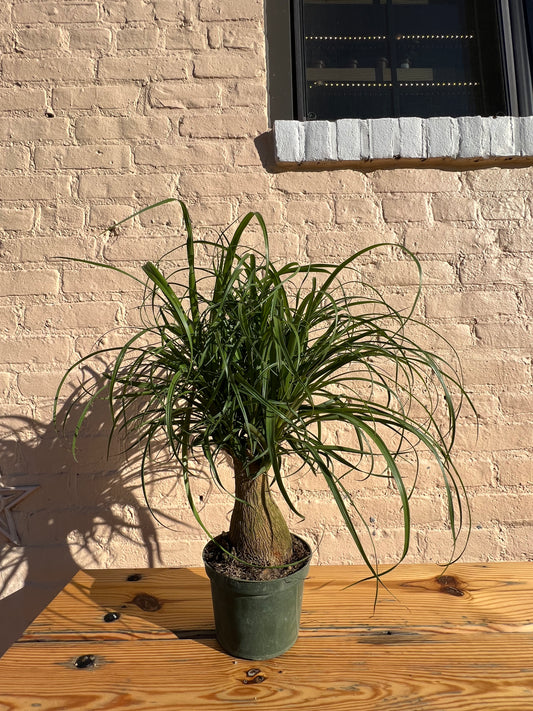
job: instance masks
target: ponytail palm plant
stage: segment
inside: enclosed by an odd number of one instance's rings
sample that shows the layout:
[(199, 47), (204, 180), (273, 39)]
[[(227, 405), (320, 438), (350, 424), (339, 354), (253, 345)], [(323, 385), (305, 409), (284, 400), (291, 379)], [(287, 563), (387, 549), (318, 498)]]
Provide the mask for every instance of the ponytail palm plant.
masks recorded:
[[(285, 484), (284, 458), (291, 457), (316, 476), (323, 477), (345, 524), (373, 577), (381, 575), (364, 536), (366, 523), (345, 476), (352, 471), (360, 477), (386, 477), (397, 490), (403, 521), (404, 538), (400, 560), (408, 553), (411, 526), (410, 499), (416, 480), (421, 449), (434, 461), (441, 474), (455, 554), (459, 555), (458, 534), (469, 518), (464, 488), (450, 455), (455, 433), (457, 415), (465, 396), (457, 370), (410, 338), (408, 327), (427, 328), (413, 318), (420, 287), (411, 308), (404, 312), (393, 308), (379, 292), (359, 279), (355, 263), (375, 247), (360, 250), (339, 264), (275, 264), (270, 258), (267, 231), (261, 215), (249, 212), (229, 236), (224, 232), (217, 240), (194, 239), (187, 207), (180, 201), (186, 233), (186, 265), (165, 275), (160, 264), (145, 263), (142, 278), (127, 274), (144, 286), (143, 325), (121, 348), (96, 350), (70, 367), (61, 381), (56, 399), (73, 370), (92, 358), (114, 354), (102, 384), (91, 391), (77, 426), (74, 441), (94, 399), (108, 398), (115, 432), (126, 428), (141, 451), (140, 475), (145, 493), (151, 449), (162, 435), (173, 457), (193, 514), (211, 539), (211, 534), (195, 504), (192, 460), (199, 453), (204, 456), (214, 482), (224, 490), (219, 461), (230, 458), (234, 474), (233, 508), (227, 538), (232, 556), (253, 566), (282, 567), (290, 563), (294, 545), (285, 518), (270, 492), (276, 486), (289, 509), (298, 514), (295, 498)], [(254, 219), (264, 248), (258, 250), (241, 246), (243, 232)], [(333, 429), (352, 432), (346, 441), (333, 443), (327, 433)], [(200, 266), (197, 262), (199, 250), (210, 253), (209, 263)], [(403, 248), (404, 255), (412, 260), (420, 278), (420, 265), (415, 256)], [(122, 271), (113, 266), (97, 263), (104, 268)]]

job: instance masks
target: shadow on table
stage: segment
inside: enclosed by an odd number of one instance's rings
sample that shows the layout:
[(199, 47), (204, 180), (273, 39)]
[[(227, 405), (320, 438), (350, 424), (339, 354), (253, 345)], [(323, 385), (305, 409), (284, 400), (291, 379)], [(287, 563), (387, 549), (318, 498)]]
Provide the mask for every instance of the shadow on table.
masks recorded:
[[(158, 536), (154, 521), (146, 507), (139, 504), (139, 483), (133, 460), (127, 460), (134, 474), (121, 472), (125, 460), (116, 450), (107, 455), (109, 416), (107, 404), (99, 403), (91, 410), (78, 440), (76, 461), (70, 449), (72, 430), (61, 433), (54, 425), (19, 416), (0, 418), (0, 486), (9, 487), (38, 485), (38, 489), (18, 504), (13, 516), (22, 546), (13, 545), (8, 540), (0, 546), (0, 602), (0, 656), (9, 648), (35, 617), (78, 571), (80, 559), (84, 568), (118, 566), (111, 547), (118, 543), (123, 551), (124, 545), (141, 549), (147, 568), (162, 564)], [(58, 422), (63, 420), (64, 410), (59, 413)], [(74, 427), (77, 420), (75, 413), (70, 428)], [(161, 472), (161, 479), (170, 476)]]
[[(192, 569), (183, 567), (177, 568), (106, 570), (90, 570), (84, 571), (94, 580), (89, 590), (89, 598), (100, 608), (99, 615), (100, 621), (108, 613), (118, 613), (117, 626), (138, 637), (151, 639), (167, 632), (169, 637), (176, 637), (180, 639), (213, 640), (215, 636), (210, 584), (206, 575)], [(110, 622), (105, 628), (112, 632), (114, 622)]]

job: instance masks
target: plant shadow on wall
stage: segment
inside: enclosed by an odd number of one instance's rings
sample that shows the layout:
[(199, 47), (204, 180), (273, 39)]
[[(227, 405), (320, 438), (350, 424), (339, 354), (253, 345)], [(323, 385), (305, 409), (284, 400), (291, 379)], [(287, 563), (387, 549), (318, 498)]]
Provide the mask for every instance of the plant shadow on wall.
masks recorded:
[[(116, 560), (117, 553), (126, 560), (133, 548), (142, 566), (153, 567), (162, 565), (160, 545), (154, 519), (140, 503), (142, 497), (138, 476), (138, 462), (134, 455), (128, 457), (126, 468), (122, 449), (128, 445), (125, 439), (108, 454), (109, 409), (106, 403), (95, 400), (86, 415), (86, 426), (77, 439), (77, 452), (75, 461), (66, 439), (73, 431), (63, 432), (54, 425), (22, 417), (0, 418), (0, 472), (2, 486), (39, 485), (26, 506), (22, 503), (13, 514), (22, 546), (15, 546), (3, 538), (0, 542), (0, 598), (0, 621), (0, 656), (16, 640), (32, 620), (64, 586), (80, 568), (122, 567)], [(152, 483), (165, 486), (169, 469), (162, 460), (152, 467)], [(75, 421), (83, 409), (81, 404), (71, 399), (57, 413), (60, 421), (68, 410)], [(166, 513), (163, 520), (171, 527), (176, 522)], [(94, 381), (94, 375), (86, 370), (84, 382)]]

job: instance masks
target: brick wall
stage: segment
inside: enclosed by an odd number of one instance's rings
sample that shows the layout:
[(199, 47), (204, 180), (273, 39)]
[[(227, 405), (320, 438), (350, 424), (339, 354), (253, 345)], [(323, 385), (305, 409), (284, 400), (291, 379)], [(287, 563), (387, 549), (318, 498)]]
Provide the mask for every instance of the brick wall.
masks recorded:
[[(3, 0), (0, 9), (0, 240), (0, 383), (2, 435), (0, 469), (3, 485), (39, 484), (41, 488), (17, 508), (16, 522), (25, 547), (5, 556), (0, 581), (7, 593), (28, 575), (46, 581), (56, 561), (75, 560), (79, 565), (106, 566), (198, 564), (203, 537), (163, 467), (154, 502), (171, 530), (155, 526), (142, 507), (134, 460), (126, 467), (119, 456), (106, 460), (106, 412), (97, 410), (80, 442), (78, 462), (72, 460), (68, 442), (51, 425), (52, 397), (64, 368), (91, 348), (102, 333), (104, 346), (121, 340), (114, 330), (134, 320), (137, 295), (126, 280), (96, 273), (85, 265), (57, 261), (57, 254), (101, 260), (132, 269), (174, 246), (182, 234), (178, 210), (171, 206), (143, 215), (109, 235), (101, 230), (152, 201), (176, 195), (187, 201), (199, 232), (222, 228), (251, 208), (262, 212), (269, 227), (275, 256), (293, 259), (338, 259), (363, 246), (383, 240), (405, 245), (420, 255), (427, 279), (419, 315), (451, 341), (461, 354), (467, 387), (480, 411), (479, 433), (471, 415), (463, 419), (457, 444), (457, 461), (472, 498), (474, 524), (467, 560), (531, 559), (533, 544), (532, 422), (533, 394), (531, 387), (533, 272), (531, 232), (532, 168), (503, 167), (461, 171), (432, 169), (298, 171), (276, 172), (269, 169), (266, 76), (262, 2), (258, 0), (110, 0), (62, 2)], [(359, 560), (320, 482), (304, 477), (294, 483), (306, 521), (295, 529), (322, 544), (315, 559), (326, 564)], [(415, 528), (411, 560), (443, 560), (449, 554), (449, 537), (443, 526), (443, 497), (428, 473), (414, 504)], [(370, 485), (359, 494), (384, 560), (391, 559), (399, 545), (398, 519), (390, 518), (391, 491)], [(366, 276), (400, 303), (414, 292), (413, 275), (399, 255), (388, 252), (369, 264)], [(225, 527), (229, 503), (206, 486), (212, 526)]]

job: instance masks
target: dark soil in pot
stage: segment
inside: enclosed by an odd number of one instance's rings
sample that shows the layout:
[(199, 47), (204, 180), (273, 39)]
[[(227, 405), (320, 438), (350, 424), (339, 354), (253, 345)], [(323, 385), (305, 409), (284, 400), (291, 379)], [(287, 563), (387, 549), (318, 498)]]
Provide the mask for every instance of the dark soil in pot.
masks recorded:
[(274, 580), (286, 577), (299, 570), (305, 566), (311, 555), (310, 546), (297, 536), (292, 535), (293, 543), (293, 556), (287, 567), (275, 568), (261, 568), (242, 563), (230, 557), (221, 549), (217, 543), (230, 553), (234, 554), (231, 544), (225, 532), (207, 544), (204, 550), (204, 561), (220, 574), (236, 579), (254, 581)]

